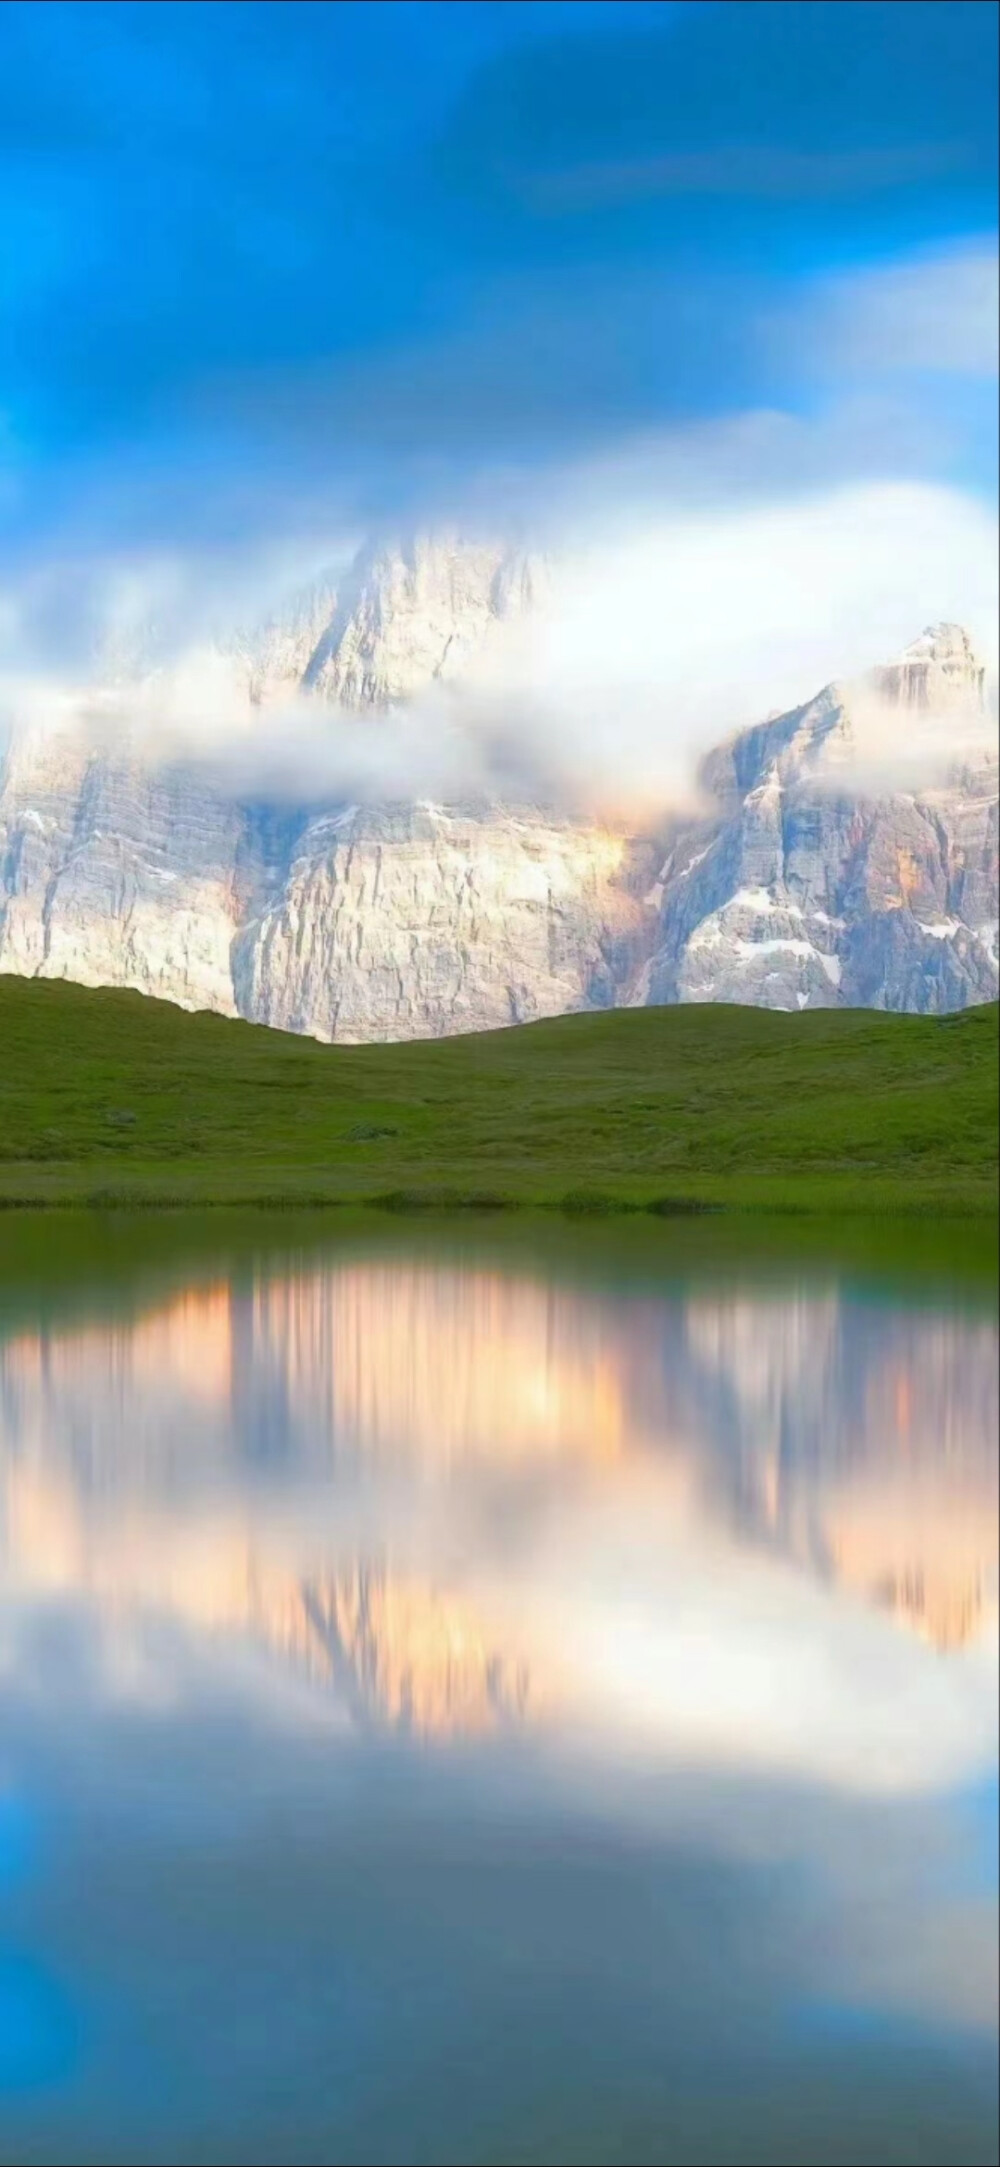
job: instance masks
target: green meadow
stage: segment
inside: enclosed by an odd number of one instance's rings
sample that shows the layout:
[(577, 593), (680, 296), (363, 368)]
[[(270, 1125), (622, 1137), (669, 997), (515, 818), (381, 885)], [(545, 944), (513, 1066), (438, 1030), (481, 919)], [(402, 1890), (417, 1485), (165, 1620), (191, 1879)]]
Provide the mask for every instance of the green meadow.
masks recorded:
[(989, 1215), (997, 1206), (998, 1007), (994, 1004), (939, 1019), (836, 1010), (793, 1015), (722, 1005), (601, 1012), (431, 1043), (337, 1047), (206, 1013), (192, 1014), (130, 992), (0, 976), (0, 1201), (9, 1205), (378, 1205), (387, 1209), (557, 1207), (582, 1214), (634, 1209), (669, 1214), (721, 1208), (779, 1212)]

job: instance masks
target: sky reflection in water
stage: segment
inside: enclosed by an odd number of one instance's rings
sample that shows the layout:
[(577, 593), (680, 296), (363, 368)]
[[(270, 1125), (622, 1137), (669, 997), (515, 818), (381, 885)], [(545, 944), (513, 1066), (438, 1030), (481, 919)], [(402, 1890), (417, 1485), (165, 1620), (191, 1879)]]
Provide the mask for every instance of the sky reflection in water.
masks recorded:
[(0, 1342), (0, 2032), (0, 2151), (5, 2158), (988, 2160), (996, 2155), (997, 1331), (987, 1310), (874, 1298), (832, 1275), (622, 1286), (450, 1252), (415, 1239), (412, 1254), (369, 1248), (219, 1270), (93, 1305), (84, 1320), (40, 1302)]

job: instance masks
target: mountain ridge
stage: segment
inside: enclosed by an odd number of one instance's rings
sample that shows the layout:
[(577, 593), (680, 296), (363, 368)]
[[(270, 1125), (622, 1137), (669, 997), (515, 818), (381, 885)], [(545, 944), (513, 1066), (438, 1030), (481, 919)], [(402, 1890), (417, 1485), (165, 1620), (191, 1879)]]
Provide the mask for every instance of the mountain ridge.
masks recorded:
[[(937, 624), (857, 685), (830, 684), (792, 710), (731, 734), (701, 762), (702, 810), (634, 823), (565, 812), (537, 800), (452, 792), (404, 801), (388, 786), (381, 802), (247, 802), (194, 759), (156, 764), (135, 739), (97, 746), (80, 733), (16, 732), (0, 770), (0, 970), (124, 987), (341, 1042), (448, 1035), (585, 1009), (719, 999), (780, 1008), (863, 1005), (938, 1013), (997, 995), (997, 761), (983, 668), (960, 626)], [(405, 738), (411, 704), (442, 683), (457, 701), (505, 638), (544, 608), (550, 567), (526, 546), (443, 535), (365, 547), (344, 575), (322, 575), (289, 611), (231, 646), (226, 664), (248, 713), (294, 698), (337, 716), (368, 717), (376, 734), (390, 715)], [(886, 787), (886, 748), (914, 764), (902, 787)]]

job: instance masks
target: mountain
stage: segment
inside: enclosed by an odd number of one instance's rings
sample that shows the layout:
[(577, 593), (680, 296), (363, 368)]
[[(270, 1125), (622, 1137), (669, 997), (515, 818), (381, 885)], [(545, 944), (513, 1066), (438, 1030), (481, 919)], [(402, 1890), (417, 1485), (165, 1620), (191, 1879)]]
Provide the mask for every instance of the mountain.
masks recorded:
[[(861, 687), (830, 685), (802, 707), (739, 734), (704, 763), (703, 780), (719, 812), (703, 826), (680, 835), (660, 872), (663, 895), (657, 944), (633, 997), (654, 1002), (720, 999), (781, 1008), (848, 1005), (937, 1013), (996, 996), (998, 847), (996, 738), (982, 668), (961, 628), (939, 624)], [(885, 791), (886, 759), (915, 766), (910, 790)]]
[(296, 595), (279, 613), (220, 643), (245, 677), (253, 703), (267, 707), (291, 690), (307, 689), (346, 709), (385, 708), (413, 697), (435, 681), (456, 679), (506, 625), (540, 606), (549, 584), (545, 559), (516, 546), (448, 533), (419, 535), (391, 544), (366, 544), (340, 576), (329, 571)]
[[(935, 1012), (994, 997), (997, 990), (997, 764), (983, 671), (961, 629), (941, 624), (859, 686), (829, 685), (800, 708), (739, 733), (704, 762), (700, 817), (660, 821), (641, 834), (510, 795), (510, 802), (248, 803), (191, 758), (153, 765), (128, 728), (108, 748), (78, 731), (16, 730), (0, 773), (0, 970), (121, 986), (342, 1042), (448, 1035), (591, 1007), (732, 999), (779, 1008), (856, 1005)], [(348, 716), (372, 733), (407, 720), (413, 701), (446, 684), (456, 698), (517, 626), (545, 609), (551, 569), (531, 551), (447, 535), (362, 551), (346, 574), (322, 579), (286, 613), (215, 653), (202, 697), (238, 702), (250, 716), (293, 700), (328, 709), (331, 738)], [(915, 756), (907, 788), (899, 787), (900, 755)], [(136, 707), (148, 696), (148, 680), (136, 676)]]

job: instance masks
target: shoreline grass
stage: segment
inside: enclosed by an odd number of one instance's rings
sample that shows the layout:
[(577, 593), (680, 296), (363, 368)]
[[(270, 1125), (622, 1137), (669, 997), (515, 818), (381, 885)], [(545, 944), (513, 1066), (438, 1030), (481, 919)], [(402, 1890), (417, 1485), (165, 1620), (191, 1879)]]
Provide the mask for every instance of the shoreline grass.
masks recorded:
[(1000, 1221), (1000, 1204), (994, 1195), (959, 1191), (913, 1197), (902, 1188), (882, 1187), (867, 1195), (856, 1189), (811, 1193), (794, 1202), (779, 1194), (746, 1199), (735, 1195), (718, 1200), (693, 1197), (638, 1199), (610, 1192), (583, 1203), (573, 1191), (564, 1196), (484, 1196), (443, 1187), (388, 1192), (273, 1192), (250, 1185), (246, 1189), (165, 1191), (142, 1187), (77, 1191), (69, 1187), (44, 1194), (14, 1191), (0, 1194), (0, 1224), (22, 1214), (41, 1215), (72, 1210), (94, 1213), (166, 1214), (247, 1209), (276, 1214), (340, 1214), (357, 1210), (388, 1217), (484, 1217), (540, 1214), (573, 1220), (632, 1219), (684, 1220), (725, 1217), (742, 1219), (859, 1218), (875, 1217), (903, 1221), (934, 1221), (941, 1217)]
[(158, 1212), (15, 1211), (0, 1228), (0, 1329), (12, 1329), (44, 1300), (80, 1318), (103, 1313), (113, 1293), (140, 1307), (177, 1287), (216, 1284), (222, 1275), (247, 1289), (261, 1278), (396, 1258), (521, 1277), (540, 1274), (574, 1286), (621, 1287), (648, 1294), (669, 1286), (746, 1287), (748, 1273), (759, 1290), (837, 1280), (872, 1298), (975, 1306), (994, 1316), (999, 1268), (996, 1222), (982, 1217), (951, 1219), (720, 1213), (677, 1219), (641, 1214), (572, 1218), (557, 1212), (390, 1214), (347, 1206), (331, 1210), (281, 1211), (252, 1206)]

